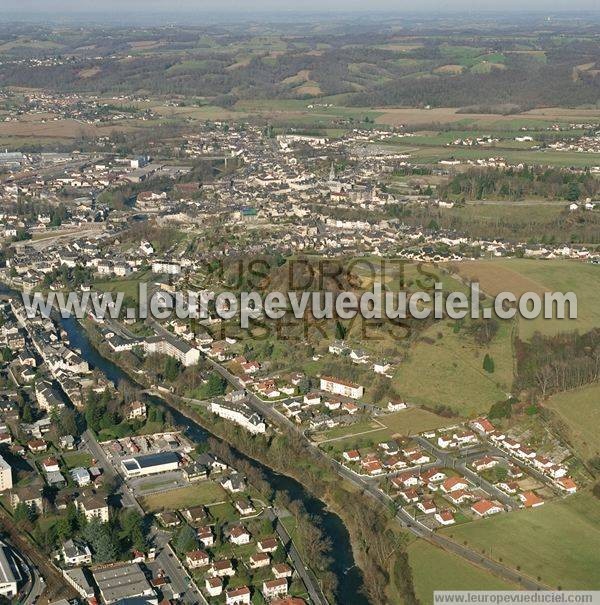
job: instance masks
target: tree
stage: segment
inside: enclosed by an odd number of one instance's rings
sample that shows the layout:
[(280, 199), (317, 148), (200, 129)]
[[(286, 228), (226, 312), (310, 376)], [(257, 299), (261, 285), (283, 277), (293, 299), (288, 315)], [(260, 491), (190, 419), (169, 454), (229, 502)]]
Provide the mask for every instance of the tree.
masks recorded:
[(33, 422), (33, 412), (31, 407), (29, 404), (25, 404), (22, 408), (21, 413), (21, 420), (25, 423), (29, 424)]
[(146, 522), (144, 517), (134, 510), (130, 510), (121, 517), (122, 537), (128, 541), (132, 548), (144, 552), (148, 546)]
[(176, 380), (181, 370), (181, 365), (179, 361), (171, 357), (168, 357), (165, 364), (164, 374), (166, 379), (170, 382), (172, 382)]
[(510, 401), (506, 401), (498, 402), (491, 406), (490, 411), (488, 415), (490, 419), (494, 419), (507, 418), (511, 416), (512, 411), (512, 407)]
[(13, 514), (14, 519), (17, 524), (23, 524), (32, 523), (36, 517), (35, 510), (24, 502), (20, 502), (16, 507)]
[(71, 435), (78, 437), (82, 432), (81, 419), (78, 412), (73, 409), (65, 407), (60, 413), (58, 424), (58, 432), (60, 436)]
[(199, 544), (197, 535), (193, 528), (187, 524), (184, 524), (182, 528), (178, 532), (175, 538), (174, 543), (175, 549), (181, 554), (189, 552), (198, 548)]
[(495, 365), (493, 359), (490, 355), (486, 353), (483, 360), (483, 368), (486, 372), (491, 373), (493, 373), (495, 369)]
[(579, 199), (581, 194), (579, 184), (573, 181), (569, 186), (566, 196), (566, 200), (573, 202)]
[(84, 528), (82, 533), (85, 540), (91, 545), (94, 555), (94, 559), (98, 562), (108, 562), (113, 561), (117, 558), (118, 550), (116, 543), (108, 523), (103, 523), (98, 519), (92, 519)]
[(338, 340), (344, 340), (346, 336), (347, 332), (347, 328), (340, 322), (336, 320), (335, 329), (335, 338)]
[(226, 390), (227, 384), (226, 380), (217, 373), (214, 372), (209, 375), (207, 382), (202, 389), (203, 393), (207, 398), (220, 396), (224, 394)]

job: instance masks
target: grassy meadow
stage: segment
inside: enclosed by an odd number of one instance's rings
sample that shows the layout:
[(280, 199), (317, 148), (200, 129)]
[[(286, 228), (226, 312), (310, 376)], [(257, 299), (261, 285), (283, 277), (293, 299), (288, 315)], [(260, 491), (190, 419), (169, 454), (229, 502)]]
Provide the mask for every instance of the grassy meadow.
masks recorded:
[(587, 492), (582, 492), (570, 497), (546, 503), (542, 507), (504, 514), (442, 530), (446, 534), (476, 550), (484, 551), (490, 557), (521, 571), (525, 574), (546, 584), (552, 588), (573, 589), (598, 589), (598, 571), (600, 567), (600, 500)]

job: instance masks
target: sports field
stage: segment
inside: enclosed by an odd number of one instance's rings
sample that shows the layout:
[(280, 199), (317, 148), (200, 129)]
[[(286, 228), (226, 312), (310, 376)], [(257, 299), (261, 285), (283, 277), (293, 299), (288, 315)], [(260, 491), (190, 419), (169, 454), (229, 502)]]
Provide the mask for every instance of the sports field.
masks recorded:
[(140, 499), (143, 508), (148, 512), (152, 512), (178, 510), (200, 505), (207, 505), (226, 500), (226, 493), (221, 486), (212, 481), (203, 481), (192, 485), (146, 496)]

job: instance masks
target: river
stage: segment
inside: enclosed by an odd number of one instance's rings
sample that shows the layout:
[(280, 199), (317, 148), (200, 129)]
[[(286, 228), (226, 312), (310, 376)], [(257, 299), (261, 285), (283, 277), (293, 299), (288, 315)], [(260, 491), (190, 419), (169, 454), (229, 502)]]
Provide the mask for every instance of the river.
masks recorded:
[[(332, 570), (338, 579), (337, 602), (344, 605), (369, 605), (367, 600), (360, 591), (363, 587), (363, 577), (354, 560), (348, 531), (339, 517), (327, 509), (325, 503), (313, 496), (295, 479), (275, 472), (259, 462), (252, 460), (253, 464), (260, 467), (266, 479), (274, 490), (287, 492), (292, 499), (302, 501), (308, 513), (315, 517), (322, 530), (333, 543), (333, 559)], [(73, 317), (59, 320), (68, 335), (71, 346), (80, 350), (82, 356), (92, 367), (100, 370), (115, 384), (124, 381), (134, 384), (130, 377), (111, 361), (101, 355), (91, 343), (85, 330), (77, 320)], [(170, 411), (177, 425), (181, 427), (190, 439), (197, 442), (205, 440), (209, 434), (218, 439), (208, 431), (182, 414), (162, 399), (152, 398), (152, 400)]]

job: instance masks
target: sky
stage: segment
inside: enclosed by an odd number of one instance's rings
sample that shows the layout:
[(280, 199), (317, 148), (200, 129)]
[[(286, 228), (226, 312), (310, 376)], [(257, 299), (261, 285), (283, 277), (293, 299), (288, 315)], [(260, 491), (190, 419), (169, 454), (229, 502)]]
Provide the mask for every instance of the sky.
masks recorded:
[(549, 12), (587, 10), (600, 10), (600, 0), (501, 0), (418, 0), (332, 0), (85, 0), (0, 0), (3, 11), (24, 13), (123, 12), (208, 12), (319, 11), (390, 11), (407, 12), (440, 11), (446, 13), (456, 11), (493, 11), (497, 12), (530, 10)]

